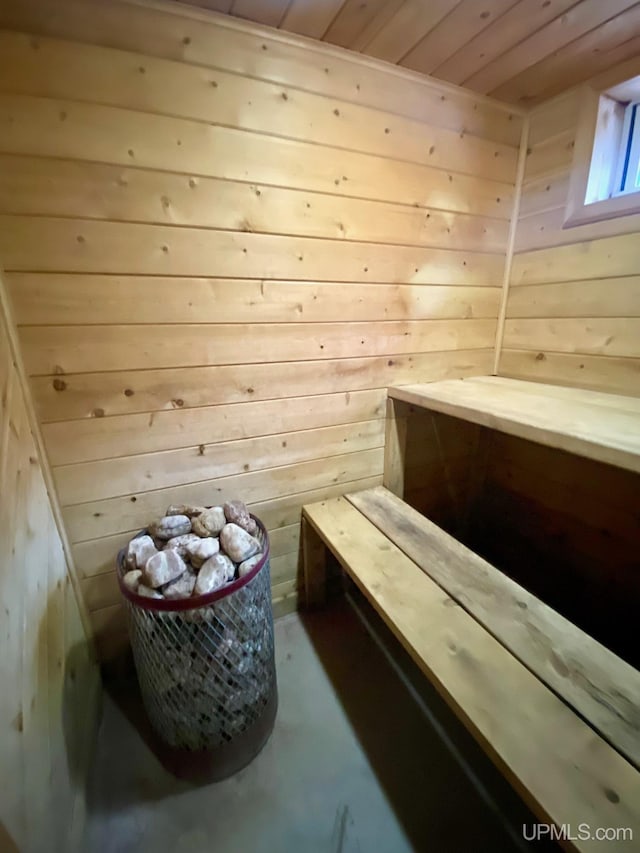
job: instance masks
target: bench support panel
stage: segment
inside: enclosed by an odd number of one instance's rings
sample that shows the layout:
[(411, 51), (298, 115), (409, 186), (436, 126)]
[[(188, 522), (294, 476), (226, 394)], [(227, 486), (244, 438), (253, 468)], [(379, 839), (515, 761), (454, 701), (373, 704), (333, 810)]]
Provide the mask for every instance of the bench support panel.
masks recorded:
[(402, 499), (404, 495), (405, 487), (405, 465), (407, 426), (410, 406), (400, 401), (387, 397), (386, 412), (383, 485), (390, 491)]
[(327, 566), (327, 549), (322, 539), (303, 514), (301, 531), (305, 598), (305, 605), (309, 608), (322, 606), (326, 600)]

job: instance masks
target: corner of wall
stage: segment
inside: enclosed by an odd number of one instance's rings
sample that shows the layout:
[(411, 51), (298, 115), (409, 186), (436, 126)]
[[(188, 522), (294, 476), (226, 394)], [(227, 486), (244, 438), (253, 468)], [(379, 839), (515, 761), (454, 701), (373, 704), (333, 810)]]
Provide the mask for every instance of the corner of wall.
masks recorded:
[(503, 275), (501, 299), (497, 322), (492, 375), (498, 375), (507, 308), (515, 239), (518, 223), (522, 190), (527, 156), (530, 119), (530, 114), (526, 113), (523, 118), (521, 137), (517, 164), (514, 197), (509, 230)]
[(31, 391), (23, 364), (16, 327), (13, 317), (9, 298), (0, 269), (0, 320), (3, 320), (6, 327), (10, 349), (27, 412), (30, 430), (34, 440), (49, 501), (61, 543), (64, 551), (68, 574), (72, 584), (83, 627), (93, 659), (96, 660), (94, 633), (83, 598), (75, 565), (64, 525), (50, 466), (34, 407)]
[[(8, 297), (0, 274), (0, 326), (2, 337), (2, 363), (0, 367), (3, 386), (0, 465), (3, 487), (11, 496), (2, 515), (3, 565), (0, 580), (11, 604), (2, 668), (2, 679), (11, 685), (11, 701), (4, 703), (3, 737), (13, 739), (4, 769), (12, 781), (12, 795), (2, 802), (2, 819), (9, 822), (4, 831), (19, 850), (82, 850), (86, 812), (86, 786), (100, 717), (101, 686), (91, 629), (83, 603), (73, 585), (74, 576), (50, 474), (20, 356), (19, 347)], [(7, 726), (17, 712), (21, 723)]]

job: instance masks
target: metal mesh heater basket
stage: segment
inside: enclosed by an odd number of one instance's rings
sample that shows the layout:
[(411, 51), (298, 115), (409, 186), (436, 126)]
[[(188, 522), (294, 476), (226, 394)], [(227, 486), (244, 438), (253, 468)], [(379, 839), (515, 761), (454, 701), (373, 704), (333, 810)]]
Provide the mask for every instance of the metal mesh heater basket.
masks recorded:
[(146, 598), (131, 592), (123, 583), (125, 550), (118, 555), (118, 579), (126, 605), (129, 634), (144, 706), (153, 727), (165, 746), (161, 759), (176, 775), (189, 777), (224, 778), (248, 763), (266, 742), (274, 725), (277, 701), (268, 535), (260, 521), (256, 519), (264, 552), (263, 558), (249, 574), (208, 595), (172, 601)]

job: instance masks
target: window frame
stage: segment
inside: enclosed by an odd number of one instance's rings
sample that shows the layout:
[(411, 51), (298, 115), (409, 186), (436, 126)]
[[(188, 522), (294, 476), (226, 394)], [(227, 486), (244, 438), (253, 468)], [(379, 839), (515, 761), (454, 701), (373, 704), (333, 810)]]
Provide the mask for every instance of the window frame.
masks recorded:
[[(615, 182), (616, 189), (613, 195), (623, 195), (640, 191), (640, 100), (629, 101), (625, 108), (621, 144)], [(624, 146), (625, 152), (621, 152)]]
[[(579, 117), (563, 229), (623, 216), (640, 213), (640, 188), (621, 192), (616, 190), (616, 180), (620, 180), (619, 157), (624, 132), (626, 108), (629, 103), (640, 101), (640, 75), (631, 79), (605, 90), (597, 90), (587, 84), (581, 87)], [(640, 108), (637, 112), (636, 121), (640, 121)]]

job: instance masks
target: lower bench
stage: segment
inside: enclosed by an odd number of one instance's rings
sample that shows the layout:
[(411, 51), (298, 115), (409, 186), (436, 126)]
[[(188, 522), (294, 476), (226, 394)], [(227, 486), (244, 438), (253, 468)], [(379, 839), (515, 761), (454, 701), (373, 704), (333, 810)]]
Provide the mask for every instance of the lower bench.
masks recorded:
[(598, 828), (629, 828), (634, 839), (616, 849), (640, 849), (640, 673), (382, 487), (303, 507), (303, 553), (307, 603), (317, 604), (323, 601), (327, 547), (348, 573), (424, 673), (541, 820), (567, 827), (574, 838), (570, 846), (585, 851), (612, 850), (610, 840), (578, 840), (578, 826), (588, 824), (593, 832)]

